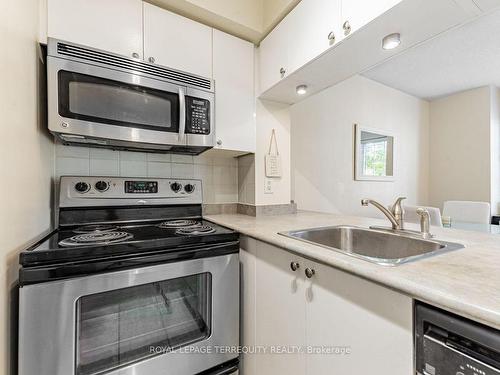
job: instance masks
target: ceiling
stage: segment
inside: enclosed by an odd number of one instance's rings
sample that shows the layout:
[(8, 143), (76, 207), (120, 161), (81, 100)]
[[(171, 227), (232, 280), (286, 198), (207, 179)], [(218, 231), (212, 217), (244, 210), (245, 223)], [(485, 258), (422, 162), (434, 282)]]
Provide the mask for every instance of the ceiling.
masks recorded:
[[(417, 97), (431, 100), (465, 90), (489, 85), (500, 86), (500, 9), (458, 28), (450, 30), (431, 40), (408, 50), (401, 54), (364, 73), (364, 76)], [(404, 35), (401, 35), (402, 43), (404, 43)]]
[(228, 33), (257, 44), (301, 1), (299, 0), (144, 0), (148, 2), (173, 12)]

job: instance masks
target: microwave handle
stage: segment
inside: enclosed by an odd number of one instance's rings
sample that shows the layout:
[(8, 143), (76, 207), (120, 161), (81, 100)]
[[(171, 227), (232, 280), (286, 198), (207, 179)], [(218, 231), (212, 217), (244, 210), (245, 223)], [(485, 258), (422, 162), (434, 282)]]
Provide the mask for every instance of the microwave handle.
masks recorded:
[(183, 87), (179, 87), (178, 91), (179, 97), (179, 107), (180, 111), (179, 116), (179, 135), (178, 137), (179, 141), (183, 141), (185, 136), (186, 114), (185, 95), (185, 91)]

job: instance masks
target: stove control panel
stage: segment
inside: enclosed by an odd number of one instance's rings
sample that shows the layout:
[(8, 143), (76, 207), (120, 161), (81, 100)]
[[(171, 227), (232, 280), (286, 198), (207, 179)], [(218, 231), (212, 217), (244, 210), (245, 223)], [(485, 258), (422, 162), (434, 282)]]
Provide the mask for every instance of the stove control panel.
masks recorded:
[(150, 194), (154, 194), (158, 193), (158, 181), (125, 181), (125, 193), (129, 193)]
[(75, 176), (62, 176), (60, 184), (60, 207), (77, 207), (115, 205), (195, 204), (202, 204), (202, 181), (193, 179), (135, 178), (109, 177)]

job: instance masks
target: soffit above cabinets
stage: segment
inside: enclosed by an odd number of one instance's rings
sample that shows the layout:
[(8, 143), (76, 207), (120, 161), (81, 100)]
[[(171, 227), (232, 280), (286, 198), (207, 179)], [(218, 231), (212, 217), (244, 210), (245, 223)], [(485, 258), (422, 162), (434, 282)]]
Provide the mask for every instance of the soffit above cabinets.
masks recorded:
[(211, 1), (189, 0), (144, 0), (147, 2), (196, 21), (202, 23), (256, 44), (257, 45), (280, 21), (302, 0), (215, 0)]
[(500, 8), (456, 29), (450, 31), (428, 42), (410, 50), (364, 73), (366, 77), (415, 96), (430, 100), (462, 91), (489, 85), (500, 86), (500, 33), (499, 29), (500, 21)]
[[(429, 40), (446, 31), (469, 22), (481, 13), (481, 9), (471, 0), (440, 0), (434, 1), (412, 0), (404, 0), (399, 3), (361, 28), (328, 49), (322, 54), (287, 76), (270, 88), (260, 94), (259, 98), (284, 103), (293, 104), (326, 88), (336, 84), (354, 75), (362, 73)], [(398, 48), (391, 50), (383, 50), (382, 45), (382, 38), (393, 33), (401, 33), (401, 43)], [(300, 85), (307, 85), (308, 90), (306, 95), (297, 96), (296, 87)]]

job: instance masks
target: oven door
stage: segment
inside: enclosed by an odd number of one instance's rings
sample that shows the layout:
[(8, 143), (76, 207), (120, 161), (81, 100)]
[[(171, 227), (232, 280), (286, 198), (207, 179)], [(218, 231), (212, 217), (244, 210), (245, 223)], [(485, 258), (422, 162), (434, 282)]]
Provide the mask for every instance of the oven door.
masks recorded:
[(217, 351), (217, 346), (237, 346), (239, 338), (239, 268), (237, 254), (185, 261), (66, 280), (32, 285), (22, 287), (20, 293), (19, 375), (92, 375), (96, 374), (131, 375), (193, 375), (236, 358), (237, 354)]
[(186, 87), (146, 77), (130, 72), (121, 71), (49, 56), (48, 61), (48, 95), (49, 129), (54, 132), (64, 134), (67, 139), (82, 137), (93, 139), (106, 139), (118, 141), (151, 144), (186, 145), (186, 140), (182, 133), (185, 126), (185, 103)]

